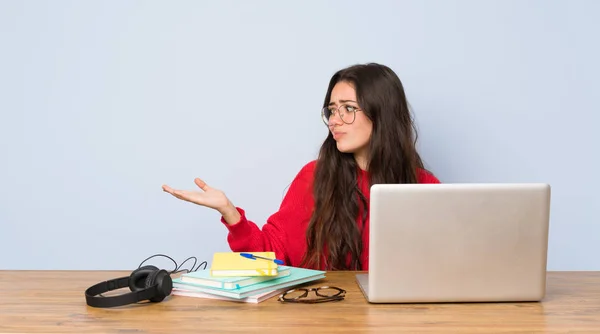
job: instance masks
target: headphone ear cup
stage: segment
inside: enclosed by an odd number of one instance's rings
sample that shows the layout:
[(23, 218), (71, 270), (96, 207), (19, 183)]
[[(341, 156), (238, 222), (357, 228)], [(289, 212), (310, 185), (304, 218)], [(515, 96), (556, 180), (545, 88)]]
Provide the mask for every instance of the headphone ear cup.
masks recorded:
[(166, 296), (170, 295), (172, 290), (172, 280), (168, 272), (162, 269), (152, 273), (147, 276), (145, 283), (145, 287), (149, 288), (156, 285), (157, 287), (156, 289), (157, 293), (155, 297), (150, 298), (150, 302), (160, 302), (166, 298)]
[(149, 276), (159, 271), (159, 269), (152, 265), (148, 265), (139, 268), (133, 271), (130, 276), (129, 281), (129, 287), (132, 292), (140, 291), (146, 288), (146, 282)]

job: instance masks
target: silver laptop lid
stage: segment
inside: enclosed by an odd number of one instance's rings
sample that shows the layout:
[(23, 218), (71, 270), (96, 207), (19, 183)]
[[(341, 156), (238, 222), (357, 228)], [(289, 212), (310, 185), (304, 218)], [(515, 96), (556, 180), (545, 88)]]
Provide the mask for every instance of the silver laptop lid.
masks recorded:
[(384, 184), (371, 187), (370, 222), (370, 245), (368, 294), (370, 302), (450, 302), (483, 301), (533, 301), (542, 299), (545, 293), (550, 193), (550, 186), (546, 184)]

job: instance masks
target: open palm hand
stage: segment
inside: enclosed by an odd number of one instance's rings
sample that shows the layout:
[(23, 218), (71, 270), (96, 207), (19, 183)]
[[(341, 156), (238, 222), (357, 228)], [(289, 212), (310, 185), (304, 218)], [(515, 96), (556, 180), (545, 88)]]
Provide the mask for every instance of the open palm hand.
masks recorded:
[(200, 191), (177, 190), (172, 188), (167, 185), (162, 186), (163, 191), (169, 193), (179, 199), (183, 200), (220, 211), (228, 205), (228, 199), (223, 191), (208, 186), (202, 179), (197, 178), (193, 181), (200, 189)]

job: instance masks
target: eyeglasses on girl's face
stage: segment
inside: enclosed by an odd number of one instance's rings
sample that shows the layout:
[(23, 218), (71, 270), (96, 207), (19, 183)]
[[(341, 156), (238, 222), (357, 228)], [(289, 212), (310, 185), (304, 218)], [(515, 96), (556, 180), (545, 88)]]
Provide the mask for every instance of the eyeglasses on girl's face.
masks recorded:
[(346, 104), (342, 104), (337, 107), (333, 106), (329, 106), (322, 108), (321, 113), (322, 119), (325, 124), (328, 125), (331, 117), (337, 114), (343, 122), (347, 124), (351, 124), (355, 121), (356, 113), (357, 111), (362, 110), (356, 106)]

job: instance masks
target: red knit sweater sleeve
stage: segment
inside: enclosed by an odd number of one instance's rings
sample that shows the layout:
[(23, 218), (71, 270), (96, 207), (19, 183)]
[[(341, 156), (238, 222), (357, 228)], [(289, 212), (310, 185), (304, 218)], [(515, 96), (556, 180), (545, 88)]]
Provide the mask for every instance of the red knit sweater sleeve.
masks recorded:
[(236, 207), (241, 216), (240, 221), (233, 225), (228, 225), (222, 216), (221, 221), (227, 228), (229, 232), (227, 238), (231, 250), (235, 252), (247, 252), (274, 251), (277, 258), (284, 260), (287, 265), (295, 265), (297, 255), (305, 252), (305, 242), (299, 242), (304, 235), (313, 207), (312, 184), (315, 160), (303, 167), (293, 180), (282, 202), (278, 211), (269, 217), (261, 229), (253, 222), (248, 219), (244, 209)]
[(418, 177), (418, 183), (424, 184), (431, 183), (441, 183), (433, 174), (428, 171), (423, 169), (419, 169), (417, 177)]

